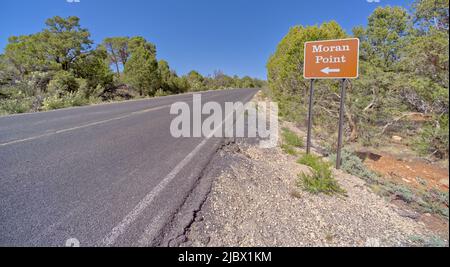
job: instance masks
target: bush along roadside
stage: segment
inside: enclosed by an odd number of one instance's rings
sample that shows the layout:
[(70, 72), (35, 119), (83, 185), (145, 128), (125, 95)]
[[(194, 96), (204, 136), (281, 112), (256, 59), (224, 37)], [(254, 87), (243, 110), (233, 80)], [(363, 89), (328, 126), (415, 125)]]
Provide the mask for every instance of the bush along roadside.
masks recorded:
[[(360, 78), (349, 81), (346, 103), (346, 122), (345, 126), (349, 141), (366, 146), (388, 145), (392, 136), (399, 136), (414, 149), (424, 155), (436, 160), (448, 159), (449, 153), (449, 115), (449, 59), (448, 1), (424, 0), (414, 0), (409, 10), (399, 6), (377, 7), (369, 17), (365, 27), (358, 26), (353, 28), (351, 36), (335, 20), (311, 26), (305, 25), (297, 25), (290, 28), (288, 32), (280, 41), (267, 63), (268, 95), (279, 104), (280, 116), (292, 122), (303, 122), (308, 113), (309, 81), (305, 79), (299, 69), (304, 63), (304, 43), (310, 41), (337, 39), (352, 37), (359, 38), (361, 42), (360, 55)], [(338, 117), (340, 100), (338, 82), (326, 80), (316, 80), (314, 96), (314, 126), (325, 140), (334, 140), (335, 128)]]
[(340, 186), (333, 176), (331, 168), (331, 164), (316, 156), (308, 154), (306, 154), (299, 159), (297, 163), (308, 166), (312, 169), (312, 174), (307, 174), (303, 173), (299, 174), (298, 179), (297, 185), (304, 189), (308, 192), (315, 194), (322, 193), (329, 195), (337, 194), (342, 195), (346, 195), (346, 191), (340, 187)]
[[(307, 166), (311, 168), (311, 174), (302, 173), (298, 174), (297, 186), (308, 192), (315, 194), (323, 193), (329, 195), (338, 194), (345, 195), (346, 193), (339, 185), (337, 181), (334, 179), (331, 168), (331, 164), (318, 157), (313, 155), (305, 154), (296, 162), (298, 163)], [(289, 128), (285, 127), (281, 129), (281, 138), (282, 136), (281, 148), (283, 152), (292, 156), (298, 156), (300, 149), (305, 148), (304, 140)]]
[[(449, 218), (449, 196), (448, 192), (442, 192), (434, 189), (430, 190), (420, 190), (395, 183), (391, 181), (388, 181), (381, 176), (367, 168), (359, 157), (349, 151), (345, 150), (342, 153), (343, 162), (341, 167), (343, 171), (360, 178), (364, 180), (375, 194), (391, 199), (398, 199), (404, 202), (417, 211), (423, 213), (433, 213), (442, 216), (447, 219)], [(336, 160), (336, 155), (332, 154), (329, 158), (332, 163)]]
[[(341, 167), (342, 171), (360, 178), (366, 182), (373, 192), (389, 200), (398, 199), (406, 203), (415, 210), (422, 213), (432, 213), (442, 216), (447, 219), (449, 218), (449, 193), (436, 190), (420, 190), (412, 188), (386, 180), (383, 177), (367, 168), (359, 157), (350, 151), (343, 149), (342, 156), (343, 163)], [(345, 192), (339, 185), (332, 175), (331, 166), (330, 162), (336, 162), (336, 154), (331, 154), (326, 162), (318, 156), (310, 155), (303, 155), (297, 162), (300, 164), (308, 166), (312, 168), (312, 174), (308, 174), (302, 173), (298, 175), (297, 185), (308, 192), (316, 194), (323, 193), (328, 195), (337, 194), (345, 195)], [(284, 153), (295, 156), (299, 155), (298, 150), (304, 147), (303, 140), (288, 128), (282, 128), (282, 142), (281, 147)]]
[(302, 148), (304, 147), (304, 143), (302, 139), (292, 131), (291, 130), (287, 128), (283, 128), (282, 131), (282, 143), (281, 147), (284, 152), (288, 154), (293, 156), (297, 156), (299, 154), (298, 153), (297, 149)]
[(55, 16), (45, 21), (46, 28), (30, 35), (11, 36), (4, 50), (0, 55), (0, 115), (45, 111), (70, 107), (87, 105), (95, 103), (180, 94), (181, 93), (240, 88), (260, 88), (266, 85), (265, 81), (250, 77), (229, 76), (218, 70), (211, 76), (204, 77), (196, 71), (192, 71), (185, 75), (179, 77), (164, 59), (157, 60), (157, 49), (155, 45), (141, 36), (127, 37), (108, 37), (100, 44), (94, 45), (94, 41), (90, 39), (90, 31), (81, 26), (79, 18), (73, 16), (65, 18)]

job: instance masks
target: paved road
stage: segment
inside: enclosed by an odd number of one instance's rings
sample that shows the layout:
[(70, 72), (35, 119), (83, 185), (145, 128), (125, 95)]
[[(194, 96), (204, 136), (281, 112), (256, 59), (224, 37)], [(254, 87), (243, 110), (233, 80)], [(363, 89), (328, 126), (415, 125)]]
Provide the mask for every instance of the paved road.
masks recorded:
[[(202, 170), (223, 140), (216, 138), (173, 138), (170, 134), (170, 123), (175, 116), (169, 114), (171, 104), (182, 100), (192, 106), (192, 94), (62, 110), (52, 112), (0, 117), (0, 246), (65, 246), (67, 240), (79, 241), (81, 246), (153, 246), (166, 223), (181, 205), (191, 190)], [(217, 91), (202, 93), (202, 101), (231, 102), (249, 100), (257, 90), (243, 90)]]

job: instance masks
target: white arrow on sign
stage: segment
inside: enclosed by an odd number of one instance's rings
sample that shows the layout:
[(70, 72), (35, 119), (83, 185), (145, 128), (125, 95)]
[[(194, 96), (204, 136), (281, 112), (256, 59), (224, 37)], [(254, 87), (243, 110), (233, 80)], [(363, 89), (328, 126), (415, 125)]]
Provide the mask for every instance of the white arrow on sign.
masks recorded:
[(328, 75), (328, 74), (333, 73), (338, 73), (342, 70), (338, 69), (332, 69), (328, 67), (321, 70), (321, 72), (322, 72)]

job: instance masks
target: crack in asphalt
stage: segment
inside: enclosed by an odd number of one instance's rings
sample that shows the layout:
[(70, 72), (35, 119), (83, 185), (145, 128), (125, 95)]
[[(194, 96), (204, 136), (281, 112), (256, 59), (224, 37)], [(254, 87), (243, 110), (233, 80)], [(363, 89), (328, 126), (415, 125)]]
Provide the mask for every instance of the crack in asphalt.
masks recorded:
[(215, 175), (213, 173), (217, 167), (213, 162), (219, 158), (220, 158), (220, 152), (236, 143), (231, 139), (222, 141), (218, 148), (216, 150), (211, 156), (207, 163), (201, 171), (196, 180), (194, 185), (188, 195), (184, 198), (183, 203), (177, 211), (173, 215), (171, 219), (166, 226), (164, 234), (158, 244), (164, 247), (178, 247), (185, 239), (186, 234), (188, 230), (196, 220), (200, 211), (201, 211), (204, 204), (210, 195)]

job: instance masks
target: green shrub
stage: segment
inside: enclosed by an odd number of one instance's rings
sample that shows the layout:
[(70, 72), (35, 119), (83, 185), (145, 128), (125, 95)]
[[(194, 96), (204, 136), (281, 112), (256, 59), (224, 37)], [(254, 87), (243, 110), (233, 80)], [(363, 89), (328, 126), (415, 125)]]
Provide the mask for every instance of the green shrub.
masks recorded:
[(53, 78), (49, 83), (47, 89), (48, 92), (53, 95), (59, 94), (62, 95), (65, 93), (74, 93), (78, 91), (80, 87), (79, 81), (72, 73), (65, 71), (60, 71), (55, 74)]
[[(442, 192), (437, 190), (421, 191), (388, 181), (384, 179), (368, 169), (363, 163), (361, 159), (349, 151), (344, 150), (342, 153), (342, 158), (343, 160), (341, 168), (348, 173), (361, 178), (367, 182), (376, 194), (387, 197), (394, 195), (403, 201), (412, 205), (417, 210), (421, 212), (433, 213), (441, 215), (447, 218), (449, 217), (449, 207), (448, 209), (449, 199), (448, 192)], [(335, 161), (337, 155), (330, 156), (330, 161)]]
[(406, 187), (405, 186), (392, 184), (393, 185), (388, 186), (388, 190), (393, 194), (400, 198), (402, 200), (407, 203), (417, 202), (419, 200), (416, 195), (417, 194), (414, 194), (412, 190)]
[(155, 95), (153, 96), (158, 97), (166, 96), (170, 95), (170, 94), (161, 89), (158, 89), (155, 93)]
[(425, 237), (414, 236), (409, 239), (412, 241), (419, 244), (420, 246), (425, 247), (433, 248), (440, 247), (448, 247), (448, 241), (446, 241), (439, 237), (438, 236), (426, 237)]
[(43, 103), (43, 109), (47, 111), (52, 110), (71, 107), (81, 106), (86, 105), (90, 103), (89, 99), (85, 98), (81, 93), (70, 93), (64, 95), (61, 97), (57, 96), (59, 95), (54, 95), (46, 98)]
[(449, 152), (449, 119), (448, 114), (439, 117), (434, 123), (429, 123), (424, 126), (422, 132), (419, 136), (413, 143), (414, 148), (423, 155), (428, 155), (432, 154), (440, 158), (448, 158)]
[(59, 109), (66, 107), (66, 103), (64, 99), (57, 96), (56, 94), (45, 99), (43, 103), (43, 110), (47, 110), (45, 111)]
[(67, 101), (69, 102), (69, 106), (73, 107), (82, 106), (90, 104), (90, 102), (88, 98), (86, 98), (81, 94), (70, 94), (70, 95)]
[(283, 128), (282, 131), (282, 137), (283, 143), (281, 146), (282, 150), (286, 153), (294, 156), (298, 155), (296, 148), (300, 148), (304, 147), (304, 144), (302, 139), (293, 132), (287, 128)]
[[(341, 169), (346, 172), (353, 175), (363, 179), (364, 180), (369, 183), (377, 183), (379, 179), (378, 175), (370, 170), (366, 167), (361, 159), (354, 154), (346, 150), (343, 150), (341, 155), (342, 161)], [(336, 162), (336, 154), (332, 154), (329, 161)]]
[(298, 163), (311, 167), (313, 174), (309, 175), (303, 173), (299, 175), (298, 185), (302, 187), (307, 191), (314, 194), (323, 193), (329, 195), (336, 194), (340, 194), (345, 195), (346, 191), (340, 187), (338, 183), (334, 178), (331, 169), (331, 164), (324, 161), (320, 158), (313, 155), (308, 154), (301, 157), (298, 161)]
[(25, 113), (30, 111), (32, 107), (32, 102), (31, 98), (23, 98), (19, 99), (6, 99), (0, 100), (0, 115), (12, 114)]
[(303, 138), (301, 138), (293, 132), (287, 128), (283, 128), (282, 131), (283, 142), (288, 145), (291, 146), (295, 147), (300, 148), (304, 147), (304, 143), (302, 139)]
[(299, 186), (301, 186), (308, 192), (315, 194), (323, 193), (327, 195), (338, 194), (345, 195), (346, 191), (340, 187), (337, 181), (331, 177), (323, 177), (316, 173), (312, 175), (307, 175), (303, 173), (299, 175)]
[(310, 154), (305, 154), (304, 156), (300, 158), (297, 162), (300, 164), (305, 165), (310, 167), (316, 172), (320, 174), (320, 176), (325, 177), (332, 177), (331, 164), (327, 162), (324, 161), (318, 157)]
[(432, 189), (434, 190), (431, 190), (429, 194), (430, 194), (430, 198), (435, 199), (444, 205), (448, 207), (449, 205), (449, 192), (443, 192), (438, 190)]
[(279, 105), (279, 115), (284, 119), (288, 121), (294, 122), (298, 122), (303, 120), (307, 116), (307, 111), (304, 107), (304, 105), (299, 105), (301, 102), (301, 97), (297, 95), (282, 95), (277, 94), (271, 96)]
[(449, 194), (448, 192), (444, 192), (434, 189), (428, 191), (423, 194), (423, 203), (421, 204), (424, 208), (429, 210), (429, 212), (433, 212), (434, 213), (439, 214), (447, 218), (449, 217)]
[(393, 195), (405, 202), (409, 204), (416, 210), (423, 213), (433, 213), (447, 218), (449, 217), (448, 198), (448, 192), (442, 192), (434, 189), (430, 190), (424, 191), (419, 190), (402, 185), (393, 183), (388, 181), (384, 181), (380, 180), (378, 185), (375, 186), (379, 188), (377, 194), (388, 197)]
[(425, 241), (424, 245), (427, 247), (448, 247), (448, 242), (447, 242), (439, 237), (435, 236), (432, 237), (426, 240)]
[(286, 144), (282, 144), (281, 147), (284, 153), (294, 156), (297, 156), (298, 153), (297, 152), (293, 147)]

